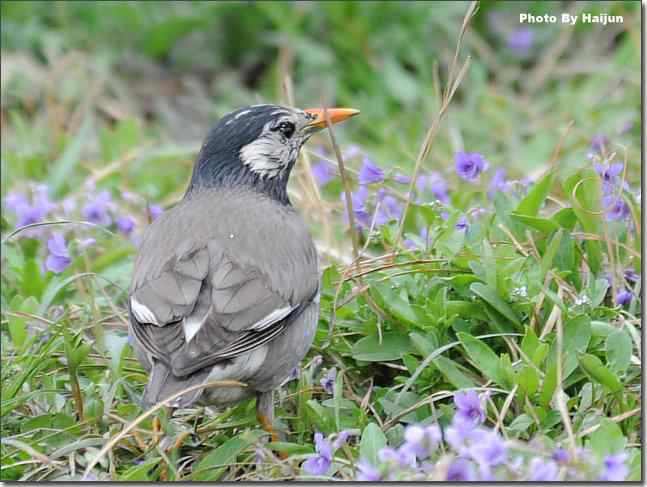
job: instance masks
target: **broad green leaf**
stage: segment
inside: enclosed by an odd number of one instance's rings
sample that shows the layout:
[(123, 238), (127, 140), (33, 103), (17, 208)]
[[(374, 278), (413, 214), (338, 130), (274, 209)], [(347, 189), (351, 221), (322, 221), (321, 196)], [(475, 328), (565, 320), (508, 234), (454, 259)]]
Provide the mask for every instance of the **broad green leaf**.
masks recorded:
[(562, 208), (553, 214), (551, 218), (556, 223), (563, 228), (567, 230), (572, 231), (575, 226), (577, 222), (577, 217), (575, 213), (572, 208)]
[(581, 368), (587, 375), (600, 384), (610, 393), (618, 392), (622, 390), (622, 384), (616, 375), (610, 370), (595, 356), (588, 354), (581, 354), (577, 357)]
[(632, 341), (630, 335), (623, 330), (616, 330), (607, 336), (606, 345), (606, 349), (607, 363), (612, 370), (616, 372), (623, 372), (629, 367), (632, 351)]
[(559, 248), (562, 238), (563, 234), (563, 230), (559, 229), (555, 234), (551, 240), (542, 258), (541, 265), (541, 279), (543, 283), (545, 277), (549, 270), (551, 270), (555, 256)]
[(524, 337), (521, 343), (521, 349), (527, 357), (531, 359), (536, 349), (540, 342), (536, 334), (533, 329), (526, 325), (526, 332)]
[(373, 362), (397, 360), (402, 358), (403, 354), (414, 351), (408, 336), (392, 332), (383, 334), (383, 339), (380, 345), (378, 335), (368, 336), (359, 340), (353, 345), (351, 353), (354, 359), (362, 361)]
[(524, 366), (520, 371), (515, 374), (515, 383), (532, 399), (537, 390), (539, 383), (539, 377), (537, 371), (533, 368), (529, 366)]
[(432, 353), (439, 347), (437, 338), (432, 334), (428, 334), (425, 336), (417, 332), (413, 332), (409, 334), (411, 342), (418, 353), (424, 357), (428, 356)]
[(466, 375), (461, 371), (454, 361), (443, 356), (439, 356), (432, 360), (432, 362), (451, 385), (458, 389), (474, 388), (475, 386), (474, 382)]
[(514, 213), (532, 217), (536, 217), (541, 207), (546, 199), (552, 188), (554, 179), (557, 173), (555, 168), (551, 168), (544, 174), (538, 182), (534, 184), (526, 196), (522, 200), (517, 207)]
[(512, 218), (529, 227), (539, 231), (545, 234), (549, 234), (552, 233), (560, 228), (558, 224), (549, 219), (529, 216), (515, 213), (511, 213), (510, 215)]
[(127, 469), (126, 471), (119, 475), (119, 481), (136, 482), (148, 482), (154, 480), (149, 477), (148, 473), (152, 468), (160, 463), (161, 457), (154, 457), (138, 465), (135, 465)]
[(367, 460), (374, 465), (379, 465), (378, 452), (386, 446), (387, 442), (385, 435), (379, 427), (374, 423), (369, 423), (364, 429), (361, 436), (359, 451), (360, 457)]
[(126, 344), (128, 343), (128, 339), (127, 335), (123, 335), (112, 332), (105, 334), (105, 345), (110, 361), (112, 372), (116, 377), (119, 376), (122, 355)]
[(208, 454), (199, 461), (195, 469), (191, 479), (201, 481), (213, 481), (218, 480), (225, 470), (230, 465), (235, 462), (237, 456), (261, 437), (264, 433), (260, 431), (247, 431), (235, 437), (230, 439)]
[(495, 309), (513, 323), (521, 327), (521, 323), (513, 310), (499, 295), (488, 286), (479, 282), (471, 284), (470, 288), (472, 291), (483, 299)]
[(508, 428), (509, 429), (518, 433), (522, 433), (528, 430), (529, 427), (533, 424), (533, 420), (531, 416), (527, 414), (523, 413), (515, 418), (510, 424)]
[(622, 452), (625, 449), (627, 441), (622, 432), (618, 424), (606, 418), (602, 418), (600, 422), (600, 427), (590, 435), (589, 446), (599, 458), (603, 458), (608, 455)]
[(499, 358), (495, 353), (488, 345), (469, 334), (460, 332), (458, 337), (471, 360), (483, 373), (488, 378), (500, 385), (505, 386), (506, 382), (502, 373)]
[(556, 388), (557, 384), (557, 362), (554, 360), (548, 361), (548, 365), (544, 377), (541, 394), (539, 399), (540, 403), (544, 408), (548, 406), (552, 398)]
[(396, 319), (404, 324), (415, 326), (420, 326), (425, 319), (418, 314), (411, 304), (405, 301), (391, 289), (390, 284), (374, 282), (370, 289), (371, 296), (375, 298), (379, 305)]

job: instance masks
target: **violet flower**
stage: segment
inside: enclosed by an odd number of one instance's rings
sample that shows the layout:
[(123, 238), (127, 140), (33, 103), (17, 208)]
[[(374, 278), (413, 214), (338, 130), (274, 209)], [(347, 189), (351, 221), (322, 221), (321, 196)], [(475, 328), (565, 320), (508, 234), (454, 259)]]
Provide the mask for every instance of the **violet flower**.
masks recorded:
[(531, 460), (529, 468), (530, 468), (529, 476), (528, 480), (534, 482), (557, 481), (558, 479), (559, 469), (557, 464), (552, 460), (545, 460), (540, 457), (536, 457)]
[(481, 406), (481, 400), (477, 392), (473, 390), (462, 392), (454, 392), (454, 402), (457, 408), (456, 416), (462, 421), (474, 425), (482, 423), (485, 419), (485, 412)]
[(62, 273), (71, 263), (71, 261), (65, 239), (60, 233), (53, 233), (48, 240), (47, 245), (49, 253), (45, 263), (46, 269), (55, 273)]
[(322, 187), (332, 180), (333, 180), (336, 174), (334, 166), (327, 161), (323, 160), (312, 166), (312, 172), (318, 185)]
[(130, 216), (119, 216), (116, 221), (116, 225), (119, 231), (125, 235), (131, 234), (134, 229), (135, 225), (135, 220)]
[(393, 177), (393, 179), (396, 183), (401, 184), (410, 184), (412, 179), (408, 176), (404, 174), (400, 173), (396, 173)]
[(418, 459), (426, 459), (437, 446), (441, 440), (442, 436), (439, 427), (435, 425), (424, 427), (416, 425), (409, 425), (405, 430), (404, 434), (405, 442), (408, 450), (413, 452)]
[(378, 469), (365, 459), (361, 459), (357, 464), (357, 473), (355, 477), (355, 481), (363, 481), (376, 482), (382, 480), (381, 475)]
[(507, 46), (517, 57), (522, 58), (527, 57), (532, 47), (534, 39), (534, 31), (528, 27), (520, 27), (510, 34), (507, 39)]
[(616, 197), (612, 195), (607, 195), (602, 198), (602, 205), (604, 209), (607, 221), (617, 221), (626, 219), (630, 214), (630, 209), (622, 197)]
[(469, 227), (469, 224), (467, 219), (464, 215), (460, 217), (459, 218), (455, 225), (455, 229), (461, 231), (467, 231)]
[(363, 185), (377, 183), (382, 183), (385, 178), (384, 173), (381, 168), (372, 161), (369, 158), (365, 157), (361, 168), (359, 172), (358, 181), (360, 185)]
[(632, 294), (631, 292), (627, 290), (623, 290), (616, 295), (616, 304), (620, 306), (622, 306), (626, 305), (630, 303), (632, 299)]
[(302, 466), (305, 471), (311, 475), (324, 475), (329, 470), (332, 463), (333, 448), (329, 441), (326, 440), (320, 432), (314, 434), (316, 454), (304, 462)]
[(621, 481), (625, 480), (629, 473), (629, 468), (624, 464), (628, 456), (626, 453), (619, 453), (617, 454), (606, 456), (603, 463), (603, 471), (599, 478), (602, 481)]
[(325, 391), (330, 394), (333, 394), (335, 379), (336, 379), (337, 371), (335, 367), (332, 367), (328, 372), (325, 377), (321, 379), (320, 383)]
[(446, 480), (452, 482), (457, 482), (472, 481), (477, 480), (472, 466), (469, 461), (463, 458), (458, 458), (452, 462), (447, 470), (446, 475)]
[(161, 205), (155, 204), (151, 204), (148, 206), (148, 210), (151, 220), (154, 220), (160, 216), (164, 211), (164, 210)]
[(109, 225), (112, 223), (112, 219), (108, 211), (108, 207), (111, 200), (110, 193), (106, 190), (101, 192), (83, 208), (82, 213), (84, 219), (90, 222), (101, 225)]
[(591, 149), (598, 152), (598, 153), (602, 153), (605, 149), (609, 142), (608, 138), (604, 133), (599, 133), (594, 135), (591, 139), (589, 144)]
[(551, 457), (552, 459), (558, 463), (563, 464), (568, 463), (569, 461), (569, 455), (567, 451), (563, 448), (559, 447), (553, 453)]
[(475, 153), (455, 152), (456, 172), (463, 180), (471, 182), (477, 180), (479, 176), (488, 166), (487, 162), (480, 153)]
[[(601, 177), (603, 183), (602, 187), (604, 194), (610, 194), (620, 181), (620, 177), (624, 168), (624, 163), (614, 163), (607, 166), (596, 162), (594, 165), (595, 172)], [(628, 184), (625, 182), (623, 186), (628, 190)]]
[(482, 474), (489, 472), (489, 468), (497, 466), (505, 462), (507, 457), (507, 453), (504, 442), (498, 433), (494, 430), (488, 431), (481, 429), (477, 429), (472, 432), (471, 437), (471, 445), (469, 449), (470, 456), (480, 465)]
[(510, 189), (511, 183), (506, 180), (507, 170), (500, 167), (495, 171), (490, 183), (489, 187), (488, 196), (491, 199), (493, 199), (495, 192), (505, 192)]
[(626, 281), (633, 284), (639, 281), (640, 280), (640, 276), (631, 268), (627, 268), (624, 273), (624, 277)]

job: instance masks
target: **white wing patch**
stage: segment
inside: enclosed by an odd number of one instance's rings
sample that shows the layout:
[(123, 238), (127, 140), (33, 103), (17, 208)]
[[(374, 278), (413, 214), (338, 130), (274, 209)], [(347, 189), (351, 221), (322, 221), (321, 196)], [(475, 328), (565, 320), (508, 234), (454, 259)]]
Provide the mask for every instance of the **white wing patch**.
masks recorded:
[(141, 323), (150, 323), (155, 325), (160, 326), (154, 314), (148, 307), (143, 304), (138, 302), (133, 295), (131, 299), (131, 309), (136, 319)]
[(289, 315), (295, 308), (294, 306), (285, 306), (287, 307), (280, 308), (273, 311), (257, 322), (249, 329), (251, 330), (260, 331), (265, 329), (275, 323), (283, 319)]
[(204, 322), (205, 317), (201, 318), (197, 317), (193, 317), (191, 318), (185, 318), (183, 321), (183, 328), (185, 337), (185, 341), (188, 343), (197, 333), (200, 329)]

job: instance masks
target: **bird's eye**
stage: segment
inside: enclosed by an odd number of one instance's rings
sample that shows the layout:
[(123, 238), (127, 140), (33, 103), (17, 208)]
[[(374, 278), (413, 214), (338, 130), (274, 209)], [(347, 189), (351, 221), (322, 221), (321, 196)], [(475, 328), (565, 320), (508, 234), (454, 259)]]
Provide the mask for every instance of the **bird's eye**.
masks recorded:
[(291, 122), (285, 121), (280, 123), (277, 127), (277, 128), (285, 137), (289, 139), (294, 134), (295, 130), (295, 125)]

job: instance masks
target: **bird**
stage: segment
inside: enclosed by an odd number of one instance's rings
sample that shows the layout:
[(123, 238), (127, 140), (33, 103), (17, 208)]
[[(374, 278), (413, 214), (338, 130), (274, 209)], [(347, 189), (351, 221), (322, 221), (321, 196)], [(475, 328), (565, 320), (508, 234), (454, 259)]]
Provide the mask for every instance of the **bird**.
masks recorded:
[(169, 404), (173, 409), (205, 404), (222, 408), (255, 396), (257, 419), (275, 442), (278, 437), (274, 427), (273, 392), (287, 380), (311, 347), (318, 323), (320, 278), (317, 252), (308, 228), (288, 197), (287, 184), (301, 148), (315, 132), (358, 114), (358, 110), (346, 108), (300, 109), (269, 104), (241, 108), (222, 117), (208, 133), (195, 161), (188, 188), (180, 201), (155, 219), (146, 229), (136, 255), (128, 298), (129, 338), (138, 359), (150, 376), (141, 400), (144, 407), (150, 407), (191, 386), (218, 380), (234, 380), (244, 383), (247, 387), (199, 388), (182, 395)]

